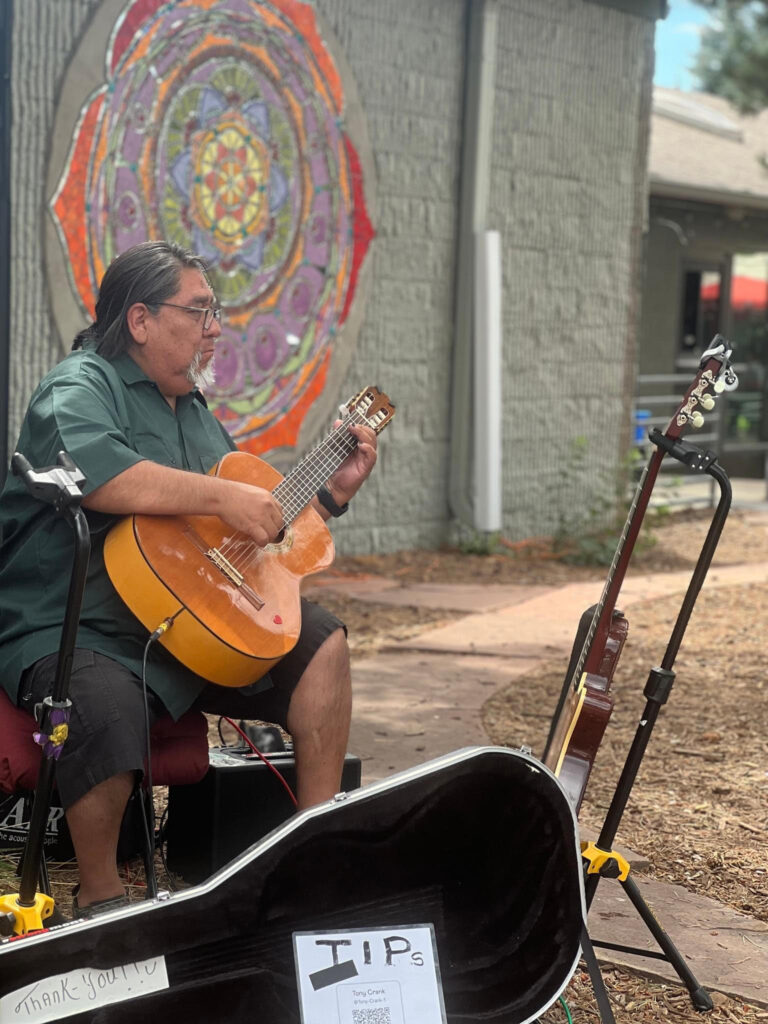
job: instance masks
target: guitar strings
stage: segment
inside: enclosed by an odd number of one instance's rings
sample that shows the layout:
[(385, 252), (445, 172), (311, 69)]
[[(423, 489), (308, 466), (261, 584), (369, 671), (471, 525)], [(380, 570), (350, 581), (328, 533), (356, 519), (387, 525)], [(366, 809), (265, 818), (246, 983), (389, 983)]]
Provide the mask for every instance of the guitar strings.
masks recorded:
[(323, 445), (313, 451), (311, 460), (304, 460), (274, 489), (273, 494), (282, 506), (284, 514), (284, 525), (289, 525), (311, 499), (321, 484), (325, 482), (347, 455), (353, 451), (357, 444), (356, 438), (347, 431), (350, 424), (366, 422), (363, 416), (355, 417), (353, 413), (333, 432)]
[[(289, 477), (282, 481), (272, 492), (281, 505), (283, 513), (283, 528), (293, 520), (303, 505), (294, 512), (289, 502), (303, 492), (301, 481), (293, 483), (291, 479), (297, 471), (305, 472), (314, 467), (315, 461), (319, 462), (316, 474), (326, 463), (321, 461), (324, 457), (326, 448), (334, 443), (334, 432), (304, 458), (295, 468)], [(251, 567), (260, 557), (263, 549), (254, 541), (241, 531), (236, 531), (220, 549), (222, 555), (239, 571), (244, 571)], [(309, 500), (318, 487), (310, 491)], [(348, 417), (344, 422), (345, 427), (349, 422)], [(323, 479), (330, 475), (329, 471)]]
[[(254, 552), (258, 555), (261, 550), (257, 544), (241, 531), (236, 531), (220, 549), (221, 554), (225, 557), (237, 568), (248, 568), (249, 560)], [(286, 483), (290, 483), (292, 478), (297, 471), (305, 470), (307, 463), (323, 456), (325, 447), (334, 443), (336, 434), (344, 427), (348, 426), (351, 420), (351, 416), (346, 416), (339, 428), (334, 429), (316, 448), (307, 453), (288, 476), (272, 492), (275, 497), (280, 500), (278, 492)], [(283, 520), (283, 527), (293, 520), (286, 517), (285, 511), (286, 502), (280, 501), (284, 513)], [(240, 557), (228, 557), (235, 549), (240, 549), (239, 553)], [(293, 486), (294, 493), (298, 493), (299, 487)], [(245, 562), (240, 562), (244, 556)]]
[[(351, 424), (367, 424), (366, 416), (357, 407), (344, 416), (339, 426), (333, 429), (328, 436), (302, 458), (287, 477), (276, 486), (272, 493), (281, 506), (283, 513), (283, 529), (291, 523), (309, 503), (321, 484), (327, 480), (341, 463), (357, 447), (357, 439), (348, 431)], [(247, 571), (261, 556), (263, 549), (241, 531), (236, 531), (220, 549), (220, 554), (238, 571)]]
[[(358, 441), (347, 430), (352, 423), (365, 423), (365, 417), (353, 411), (345, 417), (341, 424), (315, 449), (309, 453), (273, 491), (273, 495), (280, 502), (283, 512), (283, 528), (290, 525), (312, 499), (318, 489), (356, 446)], [(244, 566), (248, 570), (262, 555), (263, 549), (251, 541)]]
[(647, 464), (644, 468), (634, 494), (632, 503), (607, 576), (601, 596), (597, 605), (575, 669), (571, 679), (571, 686), (576, 689), (581, 678), (585, 662), (594, 637), (617, 566), (624, 548), (634, 514), (651, 465)]

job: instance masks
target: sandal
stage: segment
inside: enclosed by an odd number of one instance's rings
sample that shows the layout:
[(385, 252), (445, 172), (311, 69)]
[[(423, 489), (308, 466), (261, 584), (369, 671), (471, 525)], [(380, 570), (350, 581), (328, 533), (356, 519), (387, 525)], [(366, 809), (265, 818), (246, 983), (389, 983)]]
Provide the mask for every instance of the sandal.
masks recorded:
[(72, 891), (72, 914), (73, 920), (79, 920), (90, 919), (101, 914), (128, 906), (131, 901), (126, 894), (95, 901), (82, 908), (79, 906), (77, 898), (80, 886), (76, 884)]

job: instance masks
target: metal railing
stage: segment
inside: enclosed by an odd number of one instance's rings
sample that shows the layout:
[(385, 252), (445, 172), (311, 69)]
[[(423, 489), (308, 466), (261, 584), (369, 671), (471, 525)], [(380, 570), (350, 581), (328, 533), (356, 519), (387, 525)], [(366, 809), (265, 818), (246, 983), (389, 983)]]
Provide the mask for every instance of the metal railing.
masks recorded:
[[(634, 412), (634, 448), (648, 458), (653, 447), (647, 437), (653, 427), (664, 431), (690, 385), (692, 377), (688, 371), (674, 374), (650, 374), (638, 376)], [(704, 479), (697, 474), (687, 472), (672, 458), (662, 460), (658, 481), (651, 497), (651, 505), (680, 506), (714, 506), (717, 502), (715, 480), (709, 476)], [(720, 395), (713, 410), (705, 414), (704, 427), (692, 433), (691, 440), (696, 444), (720, 453), (727, 419), (725, 414), (727, 395)]]
[[(710, 412), (704, 412), (705, 422), (701, 429), (689, 431), (689, 440), (702, 447), (711, 449), (721, 458), (730, 454), (763, 453), (765, 461), (766, 498), (768, 501), (768, 440), (739, 440), (728, 437), (729, 403), (738, 403), (739, 410), (751, 420), (759, 423), (767, 397), (762, 391), (741, 389), (731, 394), (726, 392), (718, 395), (715, 406)], [(655, 427), (664, 430), (681, 401), (692, 380), (692, 369), (670, 374), (647, 374), (638, 376), (633, 420), (635, 429), (634, 448), (650, 456), (650, 443), (647, 439), (648, 431)], [(717, 498), (714, 479), (686, 472), (672, 459), (665, 459), (662, 463), (658, 482), (651, 500), (652, 504), (674, 506), (715, 505)], [(742, 379), (748, 378), (750, 366), (736, 363), (733, 368)]]

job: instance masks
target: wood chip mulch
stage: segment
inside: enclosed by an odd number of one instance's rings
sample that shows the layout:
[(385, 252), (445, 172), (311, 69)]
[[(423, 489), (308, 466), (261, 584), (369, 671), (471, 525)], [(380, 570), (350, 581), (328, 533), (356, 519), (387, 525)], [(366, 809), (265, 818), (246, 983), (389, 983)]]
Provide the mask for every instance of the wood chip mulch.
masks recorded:
[[(715, 899), (761, 921), (768, 921), (768, 698), (765, 683), (768, 640), (768, 585), (747, 585), (708, 591), (705, 581), (675, 664), (676, 678), (670, 699), (658, 718), (617, 841), (649, 859), (649, 873)], [(612, 684), (616, 705), (591, 781), (580, 819), (599, 829), (645, 703), (643, 692), (650, 668), (660, 663), (679, 609), (680, 596), (633, 606), (629, 612), (630, 633)], [(336, 560), (338, 571), (394, 577), (404, 582), (471, 582), (562, 585), (586, 579), (604, 580), (607, 569), (565, 564), (553, 558), (547, 542), (536, 542), (486, 556), (447, 552), (402, 552), (395, 555)], [(768, 1009), (712, 992), (715, 1010), (704, 1018), (694, 1010), (682, 986), (651, 981), (626, 969), (608, 969), (603, 971), (618, 1024), (649, 1024), (660, 1021), (754, 1024), (768, 1020)], [(490, 742), (541, 749), (566, 669), (561, 660), (541, 664), (537, 671), (493, 695), (484, 708), (484, 723)], [(665, 522), (656, 521), (632, 559), (630, 573), (650, 573), (693, 568), (711, 521), (710, 511), (676, 513)], [(712, 566), (768, 561), (768, 517), (746, 510), (731, 511)], [(376, 648), (377, 636), (370, 623), (384, 614), (386, 632), (395, 637), (401, 615), (403, 629), (412, 629), (418, 610), (365, 606), (365, 619), (357, 620), (354, 603), (341, 598), (352, 638), (360, 628), (365, 637), (357, 655)], [(587, 973), (578, 970), (564, 993), (575, 1023), (600, 1021)], [(542, 1018), (542, 1024), (566, 1021), (565, 1009), (557, 1002)], [(427, 629), (436, 615), (433, 609), (421, 620)], [(520, 702), (522, 693), (536, 693), (537, 701)]]
[[(669, 702), (661, 711), (616, 841), (641, 853), (650, 861), (649, 874), (718, 900), (761, 921), (768, 921), (768, 695), (765, 682), (768, 639), (768, 585), (746, 585), (708, 591), (705, 582), (675, 665), (676, 679)], [(607, 569), (566, 564), (556, 557), (551, 544), (546, 539), (502, 546), (492, 555), (423, 551), (337, 559), (332, 570), (343, 575), (383, 576), (403, 582), (448, 582), (564, 585), (579, 580), (595, 579), (597, 599)], [(630, 632), (612, 686), (616, 704), (580, 816), (585, 823), (599, 828), (645, 702), (642, 691), (650, 668), (660, 663), (679, 607), (679, 596), (630, 607)], [(603, 973), (618, 1024), (655, 1024), (659, 1021), (722, 1024), (765, 1024), (768, 1010), (713, 992), (715, 1010), (704, 1018), (692, 1008), (686, 992), (679, 985), (658, 983), (628, 970), (606, 968)], [(534, 708), (554, 709), (566, 668), (561, 660), (543, 663), (535, 672), (493, 695), (484, 708), (484, 722), (490, 742), (542, 749), (550, 714)], [(441, 610), (374, 605), (328, 594), (322, 600), (348, 622), (355, 657), (374, 652), (382, 643), (410, 635), (456, 616)], [(654, 518), (631, 562), (630, 572), (658, 572), (693, 567), (708, 528), (711, 512), (674, 513), (666, 522)], [(735, 509), (729, 517), (713, 565), (768, 561), (768, 516)], [(599, 1015), (587, 973), (579, 968), (563, 993), (575, 1024), (599, 1024)], [(71, 864), (51, 868), (55, 897), (66, 910), (76, 874)], [(12, 863), (0, 861), (0, 892), (16, 888)], [(541, 1024), (558, 1024), (568, 1017), (558, 1001), (541, 1017)], [(135, 898), (143, 895), (139, 868), (128, 865), (126, 879)], [(536, 701), (520, 702), (521, 692), (536, 693)]]

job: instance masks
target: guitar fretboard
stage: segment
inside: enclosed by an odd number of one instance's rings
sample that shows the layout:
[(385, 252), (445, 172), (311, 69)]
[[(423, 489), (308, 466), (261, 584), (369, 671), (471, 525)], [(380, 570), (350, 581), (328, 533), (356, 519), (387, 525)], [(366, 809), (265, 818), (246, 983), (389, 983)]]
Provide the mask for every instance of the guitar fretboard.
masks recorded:
[(648, 476), (650, 463), (647, 463), (643, 470), (635, 491), (633, 498), (599, 601), (597, 605), (575, 669), (571, 678), (571, 685), (574, 690), (578, 687), (597, 629), (605, 608), (607, 598), (614, 580), (617, 567), (624, 552), (625, 547)]
[(282, 507), (284, 527), (290, 525), (310, 502), (318, 490), (357, 446), (357, 438), (348, 430), (351, 424), (367, 425), (365, 413), (356, 407), (344, 416), (340, 424), (312, 450), (308, 452), (278, 486), (271, 492)]

